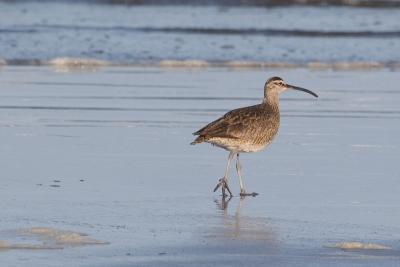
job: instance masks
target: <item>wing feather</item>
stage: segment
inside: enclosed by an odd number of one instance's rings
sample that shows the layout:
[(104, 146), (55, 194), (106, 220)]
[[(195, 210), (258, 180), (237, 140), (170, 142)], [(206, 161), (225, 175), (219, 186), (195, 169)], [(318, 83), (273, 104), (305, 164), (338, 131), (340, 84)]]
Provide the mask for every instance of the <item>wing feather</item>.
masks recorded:
[(234, 138), (240, 138), (249, 134), (249, 133), (253, 134), (260, 130), (263, 130), (259, 126), (263, 126), (267, 127), (269, 123), (269, 117), (270, 117), (268, 112), (263, 112), (265, 116), (260, 117), (260, 111), (262, 111), (259, 104), (254, 106), (252, 106), (236, 109), (231, 111), (227, 113), (223, 116), (216, 120), (210, 123), (193, 134), (205, 137), (206, 139), (211, 137)]

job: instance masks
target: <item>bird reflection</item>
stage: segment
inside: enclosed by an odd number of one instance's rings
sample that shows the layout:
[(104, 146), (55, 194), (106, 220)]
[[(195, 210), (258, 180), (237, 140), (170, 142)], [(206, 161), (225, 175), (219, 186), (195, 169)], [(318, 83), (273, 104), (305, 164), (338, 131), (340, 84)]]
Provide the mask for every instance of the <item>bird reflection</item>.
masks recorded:
[(220, 201), (216, 199), (214, 201), (217, 205), (218, 209), (226, 211), (227, 210), (229, 201), (232, 199), (232, 196), (228, 196), (225, 194), (223, 194), (221, 200), (222, 201)]
[[(226, 239), (235, 239), (243, 241), (265, 241), (270, 242), (275, 240), (275, 234), (268, 222), (265, 218), (258, 217), (244, 216), (242, 214), (245, 205), (246, 197), (236, 198), (229, 196), (223, 196), (219, 199), (214, 200), (218, 210), (223, 211), (221, 217), (223, 221), (222, 226), (217, 227), (216, 232), (216, 237)], [(229, 211), (231, 210), (232, 206), (237, 200), (237, 205), (234, 214), (230, 215)]]

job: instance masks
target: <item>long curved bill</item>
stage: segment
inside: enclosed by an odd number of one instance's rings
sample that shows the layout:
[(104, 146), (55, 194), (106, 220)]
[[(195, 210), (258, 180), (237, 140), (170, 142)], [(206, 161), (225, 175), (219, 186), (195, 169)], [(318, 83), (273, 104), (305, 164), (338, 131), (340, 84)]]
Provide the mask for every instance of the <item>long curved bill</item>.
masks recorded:
[(310, 94), (314, 96), (314, 97), (318, 97), (318, 95), (310, 90), (303, 88), (291, 85), (287, 85), (288, 88), (291, 89), (292, 89), (305, 92)]

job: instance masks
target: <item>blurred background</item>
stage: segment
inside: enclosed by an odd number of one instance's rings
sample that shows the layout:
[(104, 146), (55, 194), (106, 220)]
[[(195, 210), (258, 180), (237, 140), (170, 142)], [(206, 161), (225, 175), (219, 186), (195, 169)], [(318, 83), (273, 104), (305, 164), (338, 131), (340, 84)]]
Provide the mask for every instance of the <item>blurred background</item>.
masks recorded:
[(238, 0), (226, 1), (153, 0), (145, 1), (122, 0), (118, 1), (105, 0), (61, 1), (2, 1), (0, 3), (0, 61), (4, 64), (19, 64), (28, 65), (37, 64), (60, 63), (60, 58), (91, 59), (93, 64), (156, 65), (161, 64), (166, 65), (183, 64), (190, 65), (277, 66), (310, 65), (314, 67), (328, 67), (333, 64), (337, 67), (351, 68), (384, 66), (397, 67), (400, 61), (400, 0), (335, 0), (331, 1), (307, 0), (274, 0), (270, 1), (254, 0), (242, 1)]

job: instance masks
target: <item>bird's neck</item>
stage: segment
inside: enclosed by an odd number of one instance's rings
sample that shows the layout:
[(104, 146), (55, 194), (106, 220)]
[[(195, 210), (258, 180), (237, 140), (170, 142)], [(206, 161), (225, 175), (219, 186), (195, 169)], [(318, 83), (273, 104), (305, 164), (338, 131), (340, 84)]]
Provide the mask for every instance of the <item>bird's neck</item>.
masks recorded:
[(268, 93), (268, 94), (264, 96), (263, 103), (264, 104), (268, 105), (271, 109), (276, 110), (278, 113), (279, 111), (279, 94), (277, 93)]

